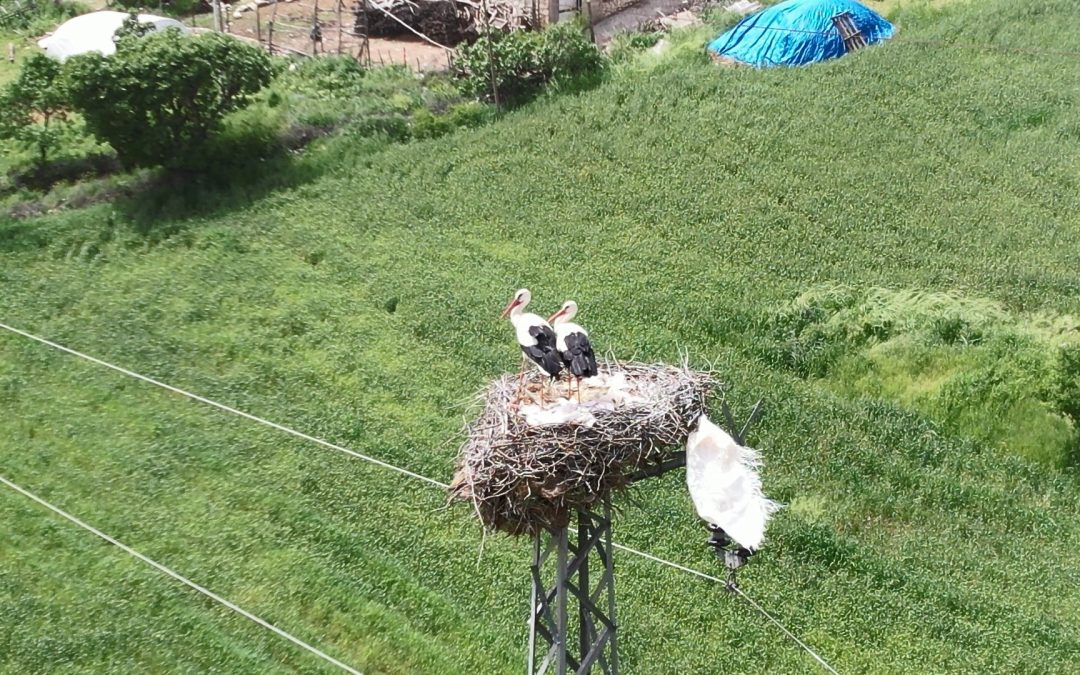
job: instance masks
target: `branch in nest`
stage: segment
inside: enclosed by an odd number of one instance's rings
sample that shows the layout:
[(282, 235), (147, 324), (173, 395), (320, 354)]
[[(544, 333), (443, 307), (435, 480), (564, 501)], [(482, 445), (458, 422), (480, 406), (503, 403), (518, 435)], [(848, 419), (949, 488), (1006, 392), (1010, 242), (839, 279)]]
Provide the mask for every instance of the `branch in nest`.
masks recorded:
[[(682, 367), (608, 361), (601, 364), (599, 376), (585, 389), (585, 403), (578, 407), (567, 399), (544, 408), (520, 402), (518, 376), (509, 374), (495, 380), (479, 395), (484, 404), (478, 418), (466, 426), (466, 440), (461, 447), (450, 491), (451, 499), (470, 500), (484, 527), (515, 535), (536, 533), (539, 529), (565, 527), (573, 510), (588, 508), (629, 483), (629, 478), (638, 468), (664, 460), (682, 448), (699, 417), (705, 413), (705, 399), (716, 383), (711, 374)], [(526, 395), (533, 398), (547, 377), (534, 372), (526, 379)], [(552, 416), (551, 410), (559, 411), (561, 405), (564, 417)], [(536, 422), (546, 414), (551, 423)]]

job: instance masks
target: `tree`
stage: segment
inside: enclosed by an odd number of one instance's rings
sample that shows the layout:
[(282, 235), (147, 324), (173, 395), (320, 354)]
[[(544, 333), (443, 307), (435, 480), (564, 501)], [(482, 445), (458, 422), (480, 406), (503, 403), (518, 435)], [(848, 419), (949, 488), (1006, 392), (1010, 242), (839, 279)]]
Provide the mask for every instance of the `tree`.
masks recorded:
[(144, 23), (139, 21), (137, 12), (131, 11), (123, 22), (120, 28), (116, 30), (113, 40), (119, 44), (123, 40), (131, 38), (135, 39), (143, 37), (155, 31), (155, 26), (151, 23)]
[(486, 31), (473, 44), (460, 46), (455, 57), (456, 72), (463, 95), (480, 99), (505, 101), (512, 105), (523, 103), (536, 95), (546, 86), (584, 86), (601, 77), (606, 67), (606, 58), (589, 39), (576, 22), (565, 22), (553, 25), (541, 32), (517, 31), (506, 33), (492, 30)]
[(68, 121), (69, 100), (61, 79), (61, 64), (41, 53), (30, 56), (24, 63), (16, 79), (0, 92), (0, 137), (12, 139), (36, 150), (39, 165), (44, 163), (62, 136), (63, 127)]
[(198, 166), (200, 152), (219, 129), (224, 115), (247, 104), (249, 97), (270, 82), (273, 70), (269, 57), (260, 49), (223, 34), (185, 35), (176, 30), (169, 29), (140, 38), (121, 38), (115, 55), (86, 54), (69, 59), (67, 66), (67, 80), (73, 107), (82, 114), (91, 133), (114, 147), (120, 160), (127, 166), (165, 166), (171, 168), (192, 168)]

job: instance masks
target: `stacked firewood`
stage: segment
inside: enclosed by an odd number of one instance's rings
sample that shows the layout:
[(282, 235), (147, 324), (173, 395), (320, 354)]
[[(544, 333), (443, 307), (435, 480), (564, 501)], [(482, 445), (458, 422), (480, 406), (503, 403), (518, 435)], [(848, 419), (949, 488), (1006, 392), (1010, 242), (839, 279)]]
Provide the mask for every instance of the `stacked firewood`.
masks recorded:
[(498, 30), (510, 30), (529, 27), (533, 23), (532, 11), (525, 5), (506, 0), (490, 0), (485, 3), (478, 0), (369, 0), (365, 3), (361, 0), (354, 5), (354, 32), (375, 37), (390, 37), (414, 35), (413, 31), (448, 46), (473, 39), (488, 26)]

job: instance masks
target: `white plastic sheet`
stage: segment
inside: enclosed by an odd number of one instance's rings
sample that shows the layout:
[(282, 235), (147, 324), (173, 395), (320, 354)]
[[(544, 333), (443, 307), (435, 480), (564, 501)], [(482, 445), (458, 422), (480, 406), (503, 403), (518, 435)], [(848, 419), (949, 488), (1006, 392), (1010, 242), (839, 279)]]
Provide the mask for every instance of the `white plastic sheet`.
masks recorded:
[[(128, 14), (114, 11), (98, 11), (75, 17), (62, 24), (50, 35), (38, 41), (38, 45), (50, 56), (61, 61), (76, 55), (91, 52), (98, 52), (107, 56), (116, 52), (114, 37), (116, 32), (122, 25)], [(170, 18), (146, 14), (139, 14), (138, 19), (141, 23), (154, 25), (155, 30), (175, 28), (185, 33), (189, 31), (181, 22)]]

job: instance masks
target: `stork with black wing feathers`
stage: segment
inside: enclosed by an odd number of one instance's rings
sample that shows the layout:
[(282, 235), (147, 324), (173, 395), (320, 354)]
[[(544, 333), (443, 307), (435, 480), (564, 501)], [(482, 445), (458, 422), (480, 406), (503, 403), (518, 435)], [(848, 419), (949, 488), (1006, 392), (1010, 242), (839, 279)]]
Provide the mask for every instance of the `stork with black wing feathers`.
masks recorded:
[(566, 300), (558, 312), (548, 318), (554, 328), (556, 337), (556, 346), (562, 360), (571, 377), (577, 384), (577, 401), (581, 403), (581, 380), (598, 375), (598, 366), (588, 334), (581, 326), (571, 321), (576, 315), (578, 307), (574, 300)]
[[(514, 327), (517, 341), (521, 347), (523, 354), (523, 362), (519, 382), (523, 384), (525, 368), (524, 359), (526, 357), (535, 363), (541, 371), (550, 377), (552, 381), (557, 379), (563, 368), (563, 362), (556, 345), (556, 335), (550, 324), (537, 314), (523, 312), (531, 300), (531, 295), (528, 289), (519, 289), (502, 313), (501, 318), (509, 317)], [(544, 401), (544, 388), (542, 384), (541, 389), (541, 405)]]

